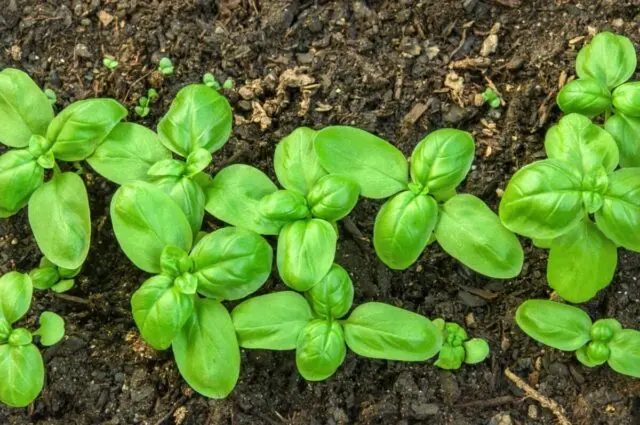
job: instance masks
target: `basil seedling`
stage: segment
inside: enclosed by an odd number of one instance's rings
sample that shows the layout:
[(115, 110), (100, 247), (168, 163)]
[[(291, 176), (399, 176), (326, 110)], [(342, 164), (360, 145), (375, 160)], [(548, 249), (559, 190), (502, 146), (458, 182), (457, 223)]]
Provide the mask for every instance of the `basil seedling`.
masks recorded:
[(103, 59), (103, 65), (111, 71), (113, 71), (118, 65), (118, 61), (116, 61), (113, 57), (109, 56), (105, 56)]
[(232, 312), (232, 320), (237, 333), (240, 346), (244, 348), (278, 350), (296, 350), (296, 364), (299, 372), (306, 380), (313, 381), (325, 380), (334, 374), (344, 360), (347, 346), (358, 355), (371, 358), (405, 361), (425, 361), (438, 353), (442, 344), (442, 334), (433, 323), (421, 315), (389, 305), (375, 302), (366, 303), (355, 308), (348, 318), (342, 319), (351, 308), (353, 297), (353, 284), (347, 272), (335, 263), (325, 277), (303, 296), (293, 291), (278, 292), (252, 298), (241, 303)]
[(277, 265), (280, 276), (286, 285), (298, 291), (308, 291), (327, 274), (335, 258), (337, 235), (335, 222), (346, 216), (356, 205), (360, 191), (356, 183), (347, 177), (327, 174), (320, 164), (313, 147), (313, 142), (316, 132), (308, 128), (298, 128), (280, 142), (276, 148), (274, 162), (275, 171), (279, 181), (285, 189), (281, 190), (261, 171), (245, 165), (233, 165), (222, 170), (215, 176), (207, 190), (206, 210), (217, 218), (230, 224), (249, 229), (261, 234), (278, 235)]
[(0, 277), (0, 366), (0, 402), (12, 407), (26, 407), (39, 395), (43, 388), (45, 371), (42, 357), (38, 349), (33, 342), (33, 336), (39, 337), (39, 343), (44, 346), (51, 346), (60, 341), (64, 335), (64, 320), (59, 316), (50, 312), (45, 312), (41, 314), (39, 321), (40, 326), (36, 331), (32, 332), (24, 328), (11, 328), (13, 324), (22, 318), (30, 308), (33, 288), (32, 282), (28, 275), (16, 272), (10, 272)]
[(163, 57), (159, 62), (158, 66), (158, 70), (165, 76), (169, 76), (173, 75), (174, 71), (174, 66), (170, 58), (166, 57)]
[(379, 258), (392, 269), (405, 269), (414, 263), (432, 240), (437, 241), (446, 252), (475, 271), (494, 278), (510, 278), (519, 274), (523, 263), (523, 251), (516, 237), (501, 224), (499, 218), (479, 199), (470, 194), (459, 195), (454, 191), (467, 175), (474, 157), (475, 145), (471, 135), (462, 131), (451, 129), (438, 130), (425, 137), (414, 149), (410, 164), (399, 150), (381, 138), (356, 128), (339, 126), (321, 129), (315, 138), (315, 150), (321, 166), (335, 176), (346, 177), (358, 183), (363, 197), (380, 199), (395, 195), (383, 205), (376, 218), (374, 228), (374, 246)]
[(637, 135), (640, 131), (640, 81), (627, 82), (635, 72), (637, 64), (636, 52), (633, 43), (626, 37), (608, 32), (603, 32), (596, 35), (593, 40), (581, 49), (576, 59), (576, 70), (579, 78), (565, 85), (557, 96), (557, 102), (561, 110), (567, 113), (578, 113), (591, 118), (605, 114), (605, 129), (614, 137), (620, 152), (620, 166), (625, 167), (640, 167), (640, 146)]
[(31, 278), (34, 288), (41, 290), (45, 290), (50, 289), (54, 292), (61, 293), (68, 291), (75, 286), (75, 282), (74, 278), (80, 273), (81, 267), (74, 269), (68, 269), (57, 266), (45, 257), (43, 257), (40, 262), (39, 267), (34, 269), (29, 272), (29, 277)]
[(488, 344), (485, 340), (478, 338), (469, 339), (467, 332), (459, 324), (446, 322), (442, 319), (436, 319), (432, 322), (442, 333), (443, 344), (440, 350), (435, 366), (443, 369), (454, 370), (459, 369), (463, 363), (470, 364), (476, 364), (485, 360), (490, 355), (490, 349)]
[(616, 372), (634, 377), (640, 378), (640, 332), (635, 330), (623, 329), (621, 324), (614, 319), (602, 319), (593, 323), (588, 315), (579, 308), (547, 300), (528, 300), (519, 307), (516, 313), (516, 321), (518, 325), (527, 335), (544, 344), (563, 351), (575, 351), (577, 359), (587, 367), (594, 367), (606, 363)]
[(154, 101), (154, 100), (158, 95), (156, 90), (151, 87), (148, 91), (146, 96), (142, 96), (139, 100), (139, 104), (135, 107), (135, 111), (137, 115), (143, 118), (149, 114), (150, 110), (150, 106)]
[[(81, 266), (88, 253), (91, 230), (87, 191), (81, 178), (73, 173), (60, 171), (56, 161), (79, 161), (88, 158), (111, 131), (128, 114), (123, 106), (111, 99), (93, 99), (74, 102), (55, 116), (49, 99), (28, 75), (16, 69), (5, 69), (0, 74), (0, 125), (3, 129), (0, 142), (14, 149), (0, 156), (0, 218), (12, 216), (28, 204), (29, 208), (29, 221), (39, 248), (51, 262), (62, 268), (75, 269)], [(53, 169), (52, 179), (45, 182), (45, 169)]]
[(273, 254), (270, 245), (258, 234), (245, 229), (226, 227), (203, 236), (193, 245), (194, 239), (189, 221), (178, 204), (158, 186), (143, 181), (124, 184), (116, 191), (111, 204), (111, 217), (115, 235), (124, 253), (139, 268), (155, 275), (145, 281), (132, 297), (131, 302), (134, 319), (145, 341), (160, 351), (172, 347), (175, 359), (181, 374), (190, 386), (203, 395), (213, 398), (224, 398), (231, 392), (239, 376), (240, 354), (231, 318), (221, 301), (240, 299), (254, 292), (262, 286), (270, 274)]

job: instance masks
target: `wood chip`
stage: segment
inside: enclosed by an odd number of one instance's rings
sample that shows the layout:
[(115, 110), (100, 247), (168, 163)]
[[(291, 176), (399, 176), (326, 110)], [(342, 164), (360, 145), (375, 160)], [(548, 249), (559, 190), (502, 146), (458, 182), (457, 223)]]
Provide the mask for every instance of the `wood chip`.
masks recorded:
[(487, 68), (492, 64), (492, 60), (488, 58), (484, 57), (477, 57), (475, 58), (467, 58), (460, 60), (452, 62), (448, 65), (450, 69), (459, 69), (480, 68)]
[(114, 18), (115, 17), (104, 10), (102, 10), (97, 13), (97, 16), (100, 21), (104, 27), (106, 27), (113, 22)]
[(417, 122), (420, 118), (426, 111), (428, 107), (427, 104), (421, 103), (416, 103), (409, 112), (405, 116), (403, 119), (403, 123), (405, 127), (411, 126)]

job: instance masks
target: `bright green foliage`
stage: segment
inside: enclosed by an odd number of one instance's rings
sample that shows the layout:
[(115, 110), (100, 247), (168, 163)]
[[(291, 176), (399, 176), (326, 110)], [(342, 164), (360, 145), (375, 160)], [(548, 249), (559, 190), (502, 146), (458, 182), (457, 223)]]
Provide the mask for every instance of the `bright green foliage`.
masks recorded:
[(203, 76), (202, 82), (207, 86), (215, 90), (220, 90), (221, 86), (213, 74), (209, 73), (205, 73)]
[(455, 370), (460, 368), (463, 363), (474, 364), (484, 361), (490, 355), (490, 349), (488, 344), (485, 340), (477, 338), (469, 339), (467, 332), (462, 327), (455, 323), (450, 323), (446, 322), (442, 319), (437, 319), (432, 322), (442, 333), (442, 337), (443, 343), (437, 360), (434, 366), (449, 370)]
[(603, 32), (596, 35), (591, 42), (584, 46), (579, 53), (576, 62), (576, 69), (577, 73), (580, 78), (592, 78), (596, 79), (610, 89), (615, 88), (630, 78), (635, 72), (637, 63), (636, 54), (633, 44), (628, 38), (608, 32)]
[(166, 57), (163, 57), (159, 62), (158, 66), (158, 70), (165, 76), (169, 76), (173, 75), (174, 71), (174, 66), (170, 58)]
[(10, 150), (0, 156), (0, 219), (14, 215), (26, 205), (34, 191), (44, 183), (44, 168), (37, 163), (35, 158), (26, 150)]
[(48, 346), (56, 344), (64, 335), (64, 320), (54, 313), (44, 312), (40, 317), (40, 328), (32, 333), (24, 328), (12, 328), (11, 325), (18, 321), (26, 314), (30, 307), (33, 287), (31, 280), (28, 275), (16, 272), (10, 272), (0, 277), (0, 365), (0, 402), (12, 407), (24, 407), (29, 405), (41, 392), (44, 382), (44, 365), (42, 357), (36, 346), (32, 342), (34, 336), (38, 336), (41, 345)]
[(486, 103), (488, 103), (491, 107), (492, 108), (499, 108), (501, 105), (501, 100), (500, 98), (491, 88), (487, 87), (485, 91), (482, 93), (482, 97)]
[(104, 57), (102, 62), (105, 67), (112, 71), (118, 66), (118, 61), (117, 61), (112, 57)]
[(452, 256), (479, 273), (495, 278), (510, 278), (519, 274), (523, 261), (522, 249), (516, 237), (503, 227), (495, 214), (479, 199), (468, 195), (456, 195), (455, 191), (465, 178), (471, 167), (475, 152), (475, 144), (470, 134), (456, 129), (443, 129), (432, 132), (415, 147), (409, 164), (402, 153), (386, 141), (364, 131), (349, 127), (328, 127), (318, 132), (314, 144), (320, 163), (334, 175), (346, 175), (359, 185), (364, 197), (382, 198), (396, 194), (383, 205), (375, 220), (373, 242), (379, 258), (392, 269), (406, 269), (416, 262), (433, 238)]
[(297, 192), (305, 196), (321, 177), (327, 175), (327, 173), (320, 163), (319, 157), (315, 154), (313, 141), (316, 133), (313, 129), (302, 127), (297, 129), (280, 141), (276, 147), (274, 159), (274, 164), (275, 172), (279, 182), (285, 189)]
[(576, 351), (576, 358), (587, 367), (594, 367), (607, 362), (612, 369), (619, 373), (640, 378), (640, 332), (629, 329), (623, 329), (621, 324), (614, 319), (602, 319), (593, 323), (587, 314), (578, 308), (547, 300), (527, 300), (519, 307), (516, 313), (516, 321), (519, 327), (532, 338), (546, 345), (565, 351)]
[(138, 106), (135, 107), (135, 111), (137, 115), (143, 118), (149, 114), (150, 110), (150, 106), (154, 101), (154, 100), (158, 95), (156, 90), (151, 87), (148, 91), (146, 96), (141, 96), (139, 100)]
[(347, 271), (337, 264), (333, 264), (326, 275), (305, 294), (315, 313), (322, 318), (332, 318), (337, 319), (346, 315), (351, 308), (354, 296), (354, 288), (353, 283)]
[(226, 90), (230, 90), (233, 88), (234, 84), (233, 80), (229, 79), (226, 79), (223, 83), (222, 88)]
[(303, 378), (309, 381), (318, 381), (325, 380), (334, 374), (338, 368), (343, 362), (346, 355), (346, 347), (344, 337), (344, 332), (340, 323), (321, 319), (315, 319), (307, 324), (302, 330), (298, 338), (296, 352), (296, 364), (299, 372)]
[(557, 95), (557, 102), (561, 110), (566, 113), (578, 113), (590, 117), (598, 116), (608, 110), (611, 105), (611, 94), (607, 87), (597, 80), (590, 78), (573, 80), (564, 86)]
[(29, 272), (29, 277), (31, 278), (34, 288), (41, 290), (51, 289), (53, 291), (59, 293), (65, 292), (73, 288), (75, 284), (74, 278), (80, 273), (81, 267), (74, 269), (68, 269), (57, 266), (45, 257), (42, 257), (39, 267), (34, 269)]
[(52, 106), (54, 106), (57, 102), (57, 96), (54, 90), (50, 88), (46, 88), (44, 91), (44, 93), (47, 97)]

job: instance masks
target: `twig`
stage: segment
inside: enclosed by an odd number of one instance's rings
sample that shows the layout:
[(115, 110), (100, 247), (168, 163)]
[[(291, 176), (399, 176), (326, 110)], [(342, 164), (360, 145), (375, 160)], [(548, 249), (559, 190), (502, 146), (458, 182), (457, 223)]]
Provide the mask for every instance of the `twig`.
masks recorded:
[(457, 407), (465, 408), (472, 407), (491, 407), (510, 403), (519, 400), (515, 397), (511, 396), (502, 396), (494, 398), (483, 400), (477, 400), (457, 405)]
[(509, 380), (510, 380), (529, 397), (539, 402), (541, 406), (546, 408), (552, 411), (561, 425), (572, 425), (565, 415), (564, 408), (553, 400), (542, 395), (507, 368), (504, 373)]
[(367, 238), (363, 235), (356, 225), (350, 217), (345, 217), (342, 221), (344, 225), (345, 230), (349, 233), (361, 249), (364, 254), (370, 252), (370, 248), (367, 242), (368, 242)]
[(122, 103), (126, 103), (133, 87), (140, 82), (151, 75), (153, 72), (153, 70), (145, 74), (141, 77), (134, 81), (129, 87), (125, 95)]
[(61, 299), (71, 302), (77, 303), (85, 305), (91, 305), (91, 301), (75, 296), (62, 293), (54, 293), (54, 296)]
[(156, 425), (161, 425), (173, 415), (178, 408), (184, 404), (188, 397), (184, 395), (172, 406), (172, 407), (169, 412), (153, 424)]

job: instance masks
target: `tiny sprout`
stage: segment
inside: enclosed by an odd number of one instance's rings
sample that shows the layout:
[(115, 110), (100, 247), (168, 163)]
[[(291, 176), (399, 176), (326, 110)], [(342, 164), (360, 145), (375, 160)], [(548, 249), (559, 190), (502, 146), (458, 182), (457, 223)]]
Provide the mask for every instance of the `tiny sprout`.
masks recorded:
[(44, 90), (44, 93), (47, 97), (52, 106), (56, 104), (57, 102), (57, 96), (54, 90), (48, 88)]
[(172, 62), (170, 58), (166, 57), (163, 57), (160, 61), (158, 66), (158, 70), (165, 76), (169, 76), (173, 75), (174, 71), (174, 67)]
[(233, 80), (229, 79), (226, 79), (223, 84), (223, 88), (228, 90), (233, 88), (234, 85)]
[(154, 102), (154, 98), (158, 97), (158, 94), (156, 90), (152, 88), (150, 88), (147, 93), (147, 96), (142, 96), (139, 100), (139, 105), (135, 107), (135, 111), (137, 115), (143, 118), (149, 114), (150, 110), (149, 105)]
[(209, 73), (205, 73), (203, 77), (203, 83), (207, 86), (216, 90), (220, 90), (221, 86), (220, 85), (213, 74)]
[(107, 68), (111, 70), (114, 70), (118, 65), (118, 63), (114, 58), (110, 57), (104, 57), (103, 60), (103, 65)]
[(490, 88), (487, 88), (482, 94), (482, 96), (487, 103), (492, 107), (490, 108), (497, 108), (501, 106), (501, 100), (499, 96)]

